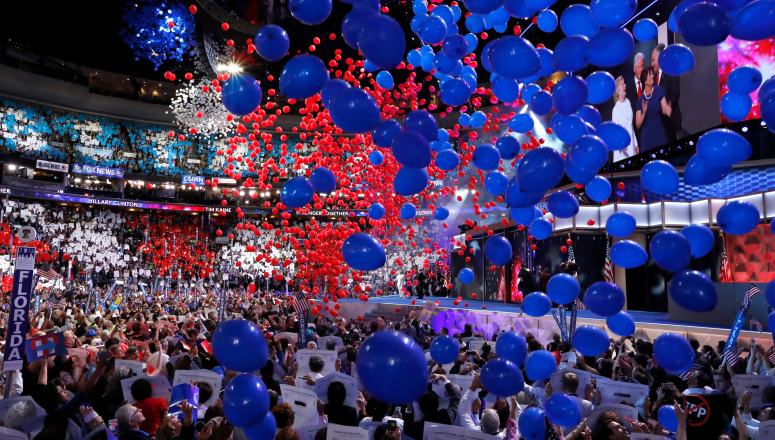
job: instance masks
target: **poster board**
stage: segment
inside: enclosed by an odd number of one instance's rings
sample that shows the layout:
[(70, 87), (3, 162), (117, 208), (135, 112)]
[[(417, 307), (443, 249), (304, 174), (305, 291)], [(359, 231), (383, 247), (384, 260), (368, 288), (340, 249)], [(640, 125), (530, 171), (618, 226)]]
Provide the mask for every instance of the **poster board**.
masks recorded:
[(207, 370), (176, 370), (173, 379), (173, 386), (184, 383), (195, 385), (199, 382), (206, 382), (212, 387), (212, 395), (204, 404), (209, 407), (215, 405), (221, 390), (223, 379), (217, 373)]
[(293, 410), (295, 416), (293, 426), (293, 428), (318, 425), (320, 423), (319, 416), (317, 409), (317, 395), (312, 391), (284, 384), (280, 384), (282, 398), (284, 403), (289, 404)]
[(297, 377), (301, 378), (306, 375), (310, 374), (309, 361), (311, 357), (316, 355), (322, 357), (324, 361), (323, 369), (321, 372), (324, 376), (336, 371), (335, 365), (337, 358), (337, 354), (335, 350), (315, 350), (303, 349), (296, 352), (296, 361), (298, 365)]
[(357, 381), (352, 377), (339, 372), (334, 372), (316, 381), (314, 388), (318, 398), (324, 403), (328, 403), (327, 392), (330, 384), (334, 382), (341, 382), (345, 387), (347, 393), (344, 404), (357, 409), (358, 407), (357, 402), (359, 391)]
[(157, 375), (155, 376), (141, 376), (133, 377), (121, 380), (121, 386), (124, 400), (129, 403), (134, 403), (135, 401), (132, 396), (131, 391), (131, 385), (140, 378), (144, 378), (150, 382), (152, 386), (152, 397), (161, 397), (168, 401), (169, 401), (171, 394), (171, 386), (165, 375)]

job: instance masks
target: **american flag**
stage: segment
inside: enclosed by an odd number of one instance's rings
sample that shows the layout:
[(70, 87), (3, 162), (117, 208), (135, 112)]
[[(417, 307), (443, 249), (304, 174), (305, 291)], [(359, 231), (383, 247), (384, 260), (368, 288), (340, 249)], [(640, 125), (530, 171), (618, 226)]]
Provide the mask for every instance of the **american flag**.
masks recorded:
[(699, 372), (702, 370), (702, 365), (699, 363), (695, 361), (690, 369), (683, 373), (679, 375), (680, 378), (685, 381), (689, 379), (690, 376)]
[(611, 258), (611, 251), (610, 240), (606, 235), (606, 256), (604, 270), (604, 277), (605, 281), (612, 283), (614, 282), (614, 277), (613, 266)]
[(734, 345), (722, 353), (721, 358), (722, 362), (730, 367), (734, 367), (738, 361), (739, 357), (736, 346)]
[(771, 364), (775, 365), (775, 346), (771, 346), (767, 351), (766, 353), (767, 357)]
[(748, 309), (751, 303), (751, 299), (757, 294), (761, 292), (761, 291), (757, 286), (750, 282), (750, 286), (745, 295), (742, 301), (741, 306), (744, 310)]
[(58, 273), (49, 267), (44, 269), (41, 268), (37, 269), (37, 275), (41, 278), (49, 280), (56, 280), (63, 277)]
[(301, 295), (293, 300), (293, 307), (295, 312), (299, 315), (305, 314), (309, 309), (309, 304), (304, 296)]
[(721, 232), (721, 248), (719, 264), (719, 273), (718, 282), (732, 282), (733, 278), (731, 268), (728, 257), (725, 240), (725, 235)]

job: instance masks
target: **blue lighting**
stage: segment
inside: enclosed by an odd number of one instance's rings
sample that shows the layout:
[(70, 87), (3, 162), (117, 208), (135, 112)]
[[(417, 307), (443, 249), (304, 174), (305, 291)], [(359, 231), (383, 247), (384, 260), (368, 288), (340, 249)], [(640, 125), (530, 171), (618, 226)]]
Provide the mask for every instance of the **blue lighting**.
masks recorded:
[(121, 34), (125, 42), (134, 52), (136, 61), (143, 59), (152, 63), (155, 70), (167, 62), (182, 62), (185, 56), (189, 54), (193, 46), (195, 20), (182, 3), (155, 2), (151, 0), (139, 0), (128, 5), (123, 16), (126, 28), (121, 30)]

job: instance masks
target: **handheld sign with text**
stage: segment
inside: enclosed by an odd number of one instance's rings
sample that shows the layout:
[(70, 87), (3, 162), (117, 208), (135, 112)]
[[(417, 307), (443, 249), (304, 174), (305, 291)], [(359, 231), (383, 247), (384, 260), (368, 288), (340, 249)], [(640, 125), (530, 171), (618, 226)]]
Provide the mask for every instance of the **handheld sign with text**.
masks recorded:
[(187, 384), (196, 385), (202, 382), (209, 384), (212, 389), (212, 394), (208, 400), (204, 404), (209, 407), (215, 405), (216, 402), (221, 390), (222, 384), (222, 380), (221, 376), (214, 372), (207, 370), (176, 370), (172, 383), (173, 387), (182, 384)]
[(369, 440), (369, 431), (358, 427), (338, 425), (336, 424), (328, 424), (326, 440)]
[(329, 386), (334, 382), (339, 382), (343, 384), (346, 391), (346, 395), (344, 404), (357, 409), (357, 400), (359, 391), (357, 381), (353, 378), (345, 374), (337, 372), (334, 372), (316, 381), (314, 388), (319, 399), (324, 403), (328, 403), (328, 396), (327, 394)]
[(25, 342), (25, 355), (28, 362), (31, 362), (51, 356), (66, 355), (67, 351), (65, 344), (63, 332), (53, 333), (28, 339)]
[(182, 423), (184, 416), (181, 405), (184, 401), (188, 401), (191, 406), (193, 407), (192, 416), (193, 421), (196, 422), (198, 417), (199, 388), (190, 384), (182, 383), (172, 387), (170, 403), (168, 410), (168, 415), (177, 417)]
[(293, 410), (294, 418), (293, 428), (316, 425), (320, 424), (317, 408), (317, 395), (312, 391), (299, 388), (284, 384), (280, 384), (282, 398), (284, 403), (289, 404)]
[(33, 285), (33, 279), (36, 249), (32, 247), (21, 247), (17, 248), (11, 299), (11, 307), (7, 327), (7, 335), (4, 356), (3, 371), (21, 370), (23, 364), (24, 344), (25, 338), (28, 331), (29, 321), (28, 317)]
[(138, 376), (120, 380), (124, 400), (128, 403), (133, 403), (136, 401), (133, 397), (131, 391), (131, 385), (136, 381), (141, 378), (148, 380), (151, 384), (152, 388), (152, 397), (162, 397), (167, 400), (169, 400), (171, 396), (171, 387), (166, 377), (161, 375), (155, 376)]

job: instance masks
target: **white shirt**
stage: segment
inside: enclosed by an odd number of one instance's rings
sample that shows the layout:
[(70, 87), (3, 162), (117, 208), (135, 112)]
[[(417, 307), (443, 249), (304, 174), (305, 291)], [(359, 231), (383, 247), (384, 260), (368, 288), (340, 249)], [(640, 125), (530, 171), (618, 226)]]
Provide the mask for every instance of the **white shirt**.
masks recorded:
[(625, 159), (634, 155), (637, 144), (637, 140), (634, 132), (633, 119), (633, 113), (630, 101), (625, 98), (623, 102), (617, 100), (612, 111), (612, 122), (613, 122), (625, 128), (630, 137), (630, 144), (622, 150), (613, 151), (613, 160), (614, 162)]

